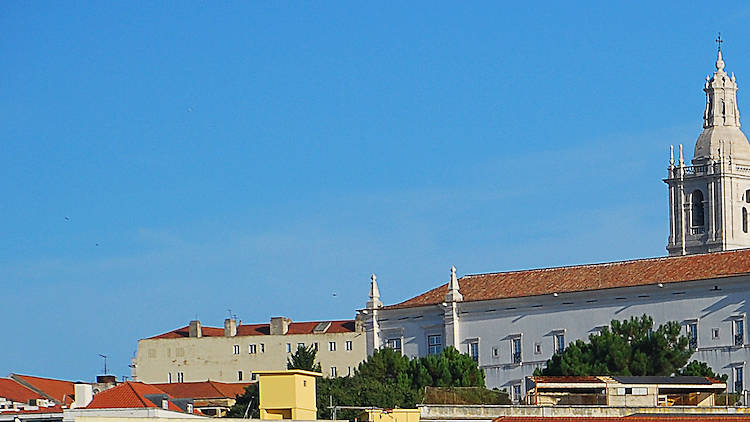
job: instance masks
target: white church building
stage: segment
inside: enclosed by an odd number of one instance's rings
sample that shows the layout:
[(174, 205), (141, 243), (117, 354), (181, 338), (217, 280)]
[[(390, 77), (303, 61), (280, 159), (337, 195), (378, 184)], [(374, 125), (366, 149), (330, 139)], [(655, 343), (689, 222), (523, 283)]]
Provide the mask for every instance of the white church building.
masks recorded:
[(707, 362), (716, 372), (729, 374), (730, 391), (743, 391), (750, 385), (744, 378), (750, 351), (746, 319), (750, 297), (750, 248), (748, 213), (750, 209), (750, 144), (740, 129), (740, 118), (736, 98), (738, 86), (734, 75), (727, 75), (720, 48), (715, 72), (707, 77), (704, 89), (706, 96), (703, 130), (696, 143), (692, 165), (685, 165), (681, 145), (677, 157), (670, 159), (666, 183), (669, 189), (670, 231), (667, 247), (669, 257), (564, 267), (471, 275), (457, 277), (455, 268), (451, 269), (449, 282), (401, 303), (384, 306), (373, 274), (369, 301), (358, 317), (364, 322), (368, 355), (378, 348), (391, 347), (410, 357), (439, 353), (444, 347), (453, 346), (474, 358), (485, 372), (487, 386), (507, 389), (516, 400), (521, 399), (523, 379), (544, 364), (554, 353), (576, 339), (585, 339), (615, 319), (621, 320), (646, 314), (654, 318), (655, 325), (668, 321), (680, 321), (696, 353), (693, 358)]

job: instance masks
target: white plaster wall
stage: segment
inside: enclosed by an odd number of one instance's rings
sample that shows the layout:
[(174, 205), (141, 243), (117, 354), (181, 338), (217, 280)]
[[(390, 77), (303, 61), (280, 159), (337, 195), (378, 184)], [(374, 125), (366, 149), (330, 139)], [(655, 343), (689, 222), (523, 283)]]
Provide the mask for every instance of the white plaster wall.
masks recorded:
[[(661, 288), (656, 285), (575, 293), (562, 293), (556, 297), (552, 295), (464, 303), (460, 303), (460, 340), (457, 346), (465, 354), (468, 350), (468, 342), (479, 339), (479, 365), (485, 370), (487, 386), (511, 389), (511, 385), (519, 383), (552, 356), (554, 349), (554, 333), (564, 331), (566, 344), (578, 339), (586, 339), (601, 326), (609, 325), (612, 319), (622, 320), (646, 314), (654, 318), (656, 326), (667, 321), (698, 320), (698, 353), (693, 357), (708, 362), (715, 371), (729, 374), (730, 390), (733, 386), (732, 368), (750, 360), (750, 343), (745, 319), (744, 346), (734, 347), (733, 320), (746, 314), (750, 292), (750, 276), (722, 279), (666, 284)], [(381, 332), (403, 332), (404, 351), (407, 356), (423, 356), (427, 353), (426, 336), (433, 332), (441, 332), (442, 306), (425, 307), (380, 311)], [(511, 336), (522, 335), (522, 364), (513, 364), (511, 358)], [(719, 329), (719, 338), (714, 339), (711, 332), (714, 327)], [(541, 353), (534, 353), (537, 342), (541, 345)], [(498, 348), (498, 356), (493, 356), (492, 348)], [(383, 334), (383, 343), (388, 336)], [(746, 379), (745, 386), (750, 384)]]

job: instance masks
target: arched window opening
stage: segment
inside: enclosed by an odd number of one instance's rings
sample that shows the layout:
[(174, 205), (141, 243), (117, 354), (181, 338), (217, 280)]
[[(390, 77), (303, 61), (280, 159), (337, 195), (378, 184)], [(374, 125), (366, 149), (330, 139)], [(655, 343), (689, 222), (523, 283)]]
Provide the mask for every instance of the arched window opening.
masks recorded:
[(705, 223), (704, 222), (704, 216), (703, 195), (700, 190), (697, 190), (692, 193), (691, 199), (692, 209), (691, 223), (693, 227), (703, 227)]
[(742, 228), (744, 233), (748, 233), (748, 212), (746, 207), (743, 207), (742, 212)]
[(750, 189), (747, 189), (745, 193), (745, 201), (746, 203), (750, 203)]

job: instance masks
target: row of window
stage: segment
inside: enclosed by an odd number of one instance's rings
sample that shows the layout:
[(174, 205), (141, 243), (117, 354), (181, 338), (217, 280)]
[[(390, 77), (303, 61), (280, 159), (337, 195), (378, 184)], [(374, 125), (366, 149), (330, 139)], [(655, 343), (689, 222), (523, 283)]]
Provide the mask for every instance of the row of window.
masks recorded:
[[(265, 345), (262, 343), (258, 344), (248, 344), (248, 353), (251, 354), (261, 353), (265, 353)], [(337, 350), (337, 343), (334, 341), (330, 341), (328, 345), (328, 350), (332, 352)], [(345, 343), (345, 351), (353, 351), (353, 342), (348, 340)], [(237, 355), (240, 354), (240, 345), (233, 345), (233, 354)], [(286, 353), (293, 353), (292, 345), (291, 343), (286, 343)], [(314, 350), (318, 350), (319, 347), (317, 341), (312, 344)], [(297, 343), (297, 348), (304, 348), (306, 347), (305, 343)]]
[[(510, 338), (510, 349), (511, 351), (510, 362), (515, 363), (521, 363), (522, 359), (522, 347), (521, 336), (517, 335)], [(441, 354), (443, 347), (442, 334), (427, 335), (428, 354), (433, 355)], [(479, 339), (468, 341), (466, 353), (475, 361), (479, 362)], [(566, 345), (564, 332), (562, 330), (554, 335), (554, 352), (559, 353), (565, 349)], [(399, 352), (402, 352), (402, 339), (399, 337), (386, 339), (385, 346)], [(500, 348), (496, 347), (492, 349), (492, 357), (499, 358), (501, 354)], [(541, 343), (535, 344), (535, 353), (541, 353)]]
[[(745, 329), (744, 324), (744, 318), (738, 317), (732, 321), (732, 344), (736, 346), (741, 346), (745, 344), (744, 333)], [(686, 324), (686, 335), (689, 341), (689, 346), (694, 349), (698, 349), (698, 321), (693, 321)], [(711, 336), (712, 340), (716, 340), (720, 339), (720, 328), (711, 328)]]

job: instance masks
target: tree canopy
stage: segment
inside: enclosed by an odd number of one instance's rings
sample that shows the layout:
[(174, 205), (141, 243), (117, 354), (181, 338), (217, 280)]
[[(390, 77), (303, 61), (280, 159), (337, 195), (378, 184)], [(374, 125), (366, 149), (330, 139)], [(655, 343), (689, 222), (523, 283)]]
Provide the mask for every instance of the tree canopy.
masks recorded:
[[(336, 405), (412, 408), (422, 401), (425, 386), (442, 387), (478, 387), (483, 389), (485, 385), (484, 374), (473, 359), (452, 347), (447, 347), (440, 354), (411, 359), (394, 350), (387, 348), (376, 350), (373, 355), (359, 365), (352, 377), (331, 378), (319, 379), (317, 383), (318, 407), (318, 417), (322, 419), (330, 419), (332, 415), (328, 405), (330, 400)], [(340, 417), (352, 419), (358, 416), (355, 412), (342, 412)]]
[(547, 362), (545, 368), (535, 371), (536, 375), (580, 376), (587, 375), (621, 375), (644, 376), (655, 375), (668, 376), (673, 374), (711, 376), (719, 378), (705, 363), (694, 361), (683, 370), (694, 351), (689, 348), (688, 338), (680, 334), (682, 328), (678, 322), (673, 321), (660, 325), (655, 331), (653, 319), (646, 315), (621, 321), (612, 320), (610, 327), (602, 329), (600, 333), (590, 335), (588, 341), (578, 340), (570, 344), (560, 353), (556, 353)]
[(308, 347), (298, 346), (297, 350), (289, 358), (287, 362), (287, 369), (298, 369), (316, 372), (321, 372), (321, 364), (316, 362), (317, 351), (312, 344)]

